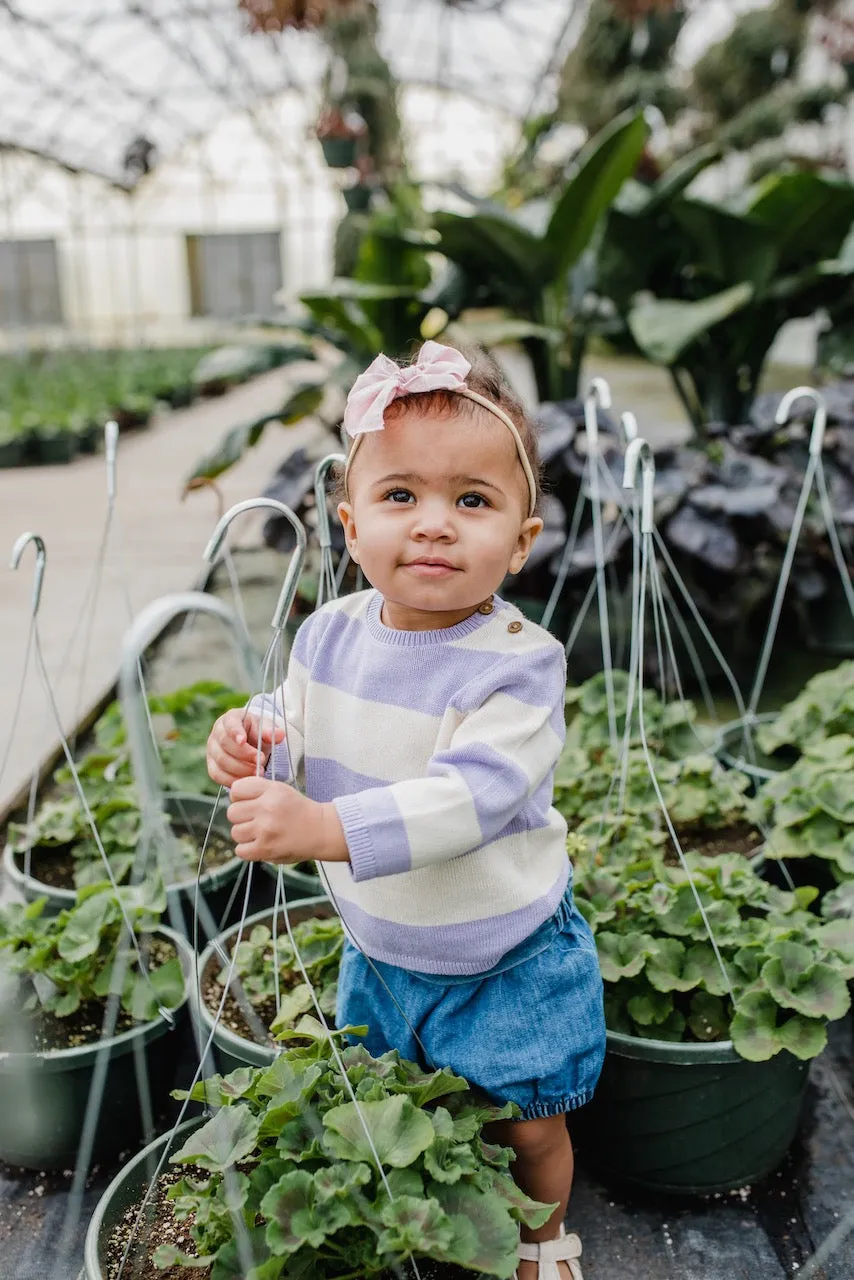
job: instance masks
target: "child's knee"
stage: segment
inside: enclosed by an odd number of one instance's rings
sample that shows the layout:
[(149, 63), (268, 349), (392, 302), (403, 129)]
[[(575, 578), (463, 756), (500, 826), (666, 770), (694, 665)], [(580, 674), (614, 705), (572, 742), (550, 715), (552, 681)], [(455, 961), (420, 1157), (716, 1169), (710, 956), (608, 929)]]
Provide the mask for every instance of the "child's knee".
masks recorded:
[(526, 1162), (546, 1161), (557, 1153), (565, 1150), (570, 1144), (565, 1115), (561, 1115), (508, 1122), (502, 1126), (502, 1132), (499, 1141), (514, 1148), (518, 1158)]

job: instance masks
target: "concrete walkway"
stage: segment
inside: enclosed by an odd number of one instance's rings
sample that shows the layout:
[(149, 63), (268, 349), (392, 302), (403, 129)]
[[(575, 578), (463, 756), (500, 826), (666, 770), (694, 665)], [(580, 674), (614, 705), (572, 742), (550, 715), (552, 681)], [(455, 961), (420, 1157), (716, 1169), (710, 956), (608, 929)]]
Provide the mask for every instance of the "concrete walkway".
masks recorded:
[[(287, 385), (305, 374), (305, 367), (293, 366), (264, 376), (222, 397), (161, 418), (147, 431), (120, 440), (118, 458), (117, 511), (121, 537), (111, 539), (87, 654), (83, 659), (85, 624), (79, 629), (70, 660), (66, 658), (70, 638), (92, 577), (106, 512), (106, 472), (103, 456), (79, 458), (70, 465), (0, 471), (0, 634), (3, 640), (0, 667), (0, 764), (4, 757), (21, 680), (30, 610), (35, 548), (28, 548), (17, 573), (7, 570), (8, 558), (15, 539), (27, 529), (41, 534), (47, 546), (47, 564), (39, 620), (45, 663), (55, 685), (66, 729), (114, 682), (119, 665), (121, 642), (129, 621), (128, 595), (134, 613), (162, 594), (191, 588), (203, 569), (202, 553), (219, 514), (214, 494), (201, 490), (181, 502), (182, 483), (201, 456), (212, 448), (227, 429), (281, 404)], [(23, 689), (21, 714), (0, 786), (0, 811), (58, 739), (35, 670), (32, 666)], [(318, 428), (303, 426), (285, 431), (271, 425), (260, 442), (220, 483), (226, 506), (261, 493), (285, 454), (318, 433)], [(232, 543), (258, 542), (259, 518), (247, 517), (233, 532)]]

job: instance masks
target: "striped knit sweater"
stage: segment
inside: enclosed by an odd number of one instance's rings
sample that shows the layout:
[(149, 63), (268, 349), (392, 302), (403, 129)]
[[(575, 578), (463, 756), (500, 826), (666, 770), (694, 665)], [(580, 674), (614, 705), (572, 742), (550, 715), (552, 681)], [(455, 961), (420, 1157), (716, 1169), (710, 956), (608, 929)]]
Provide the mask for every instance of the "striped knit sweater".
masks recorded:
[(395, 630), (381, 622), (382, 597), (371, 589), (325, 605), (300, 627), (291, 655), (286, 682), (276, 697), (278, 715), (285, 706), (287, 747), (276, 748), (268, 764), (267, 776), (290, 779), (292, 765), (309, 798), (336, 804), (346, 837), (351, 862), (318, 864), (353, 939), (370, 957), (412, 970), (436, 974), (465, 975), (485, 972), (541, 925), (555, 911), (569, 880), (565, 822), (552, 806), (553, 773), (564, 739), (565, 660), (561, 644), (502, 600), (450, 628), (428, 631)]

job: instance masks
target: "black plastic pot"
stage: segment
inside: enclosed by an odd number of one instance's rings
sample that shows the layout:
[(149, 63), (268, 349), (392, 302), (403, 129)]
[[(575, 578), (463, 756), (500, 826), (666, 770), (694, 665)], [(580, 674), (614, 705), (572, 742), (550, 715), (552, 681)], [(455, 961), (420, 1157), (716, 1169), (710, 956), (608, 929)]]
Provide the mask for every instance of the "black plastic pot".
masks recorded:
[[(137, 1143), (144, 1132), (140, 1109), (137, 1073), (144, 1064), (155, 1114), (166, 1102), (171, 1087), (178, 1053), (170, 1053), (166, 1036), (176, 1037), (184, 1019), (193, 975), (193, 953), (179, 934), (165, 928), (159, 930), (176, 948), (184, 970), (185, 986), (182, 1002), (173, 1012), (174, 1028), (161, 1018), (131, 1028), (102, 1042), (59, 1050), (0, 1052), (0, 1159), (14, 1165), (41, 1170), (73, 1168), (77, 1157), (91, 1084), (100, 1053), (110, 1055), (97, 1123), (92, 1158), (99, 1161)], [(22, 1038), (26, 1033), (25, 1023), (21, 1029)]]
[(348, 168), (355, 164), (357, 148), (357, 143), (354, 138), (340, 137), (328, 137), (320, 139), (324, 157), (328, 166), (332, 168)]
[[(714, 755), (726, 767), (742, 773), (749, 778), (754, 790), (786, 768), (795, 761), (766, 755), (759, 749), (754, 740), (756, 728), (775, 720), (775, 713), (766, 713), (749, 719), (736, 719), (722, 726), (718, 734), (713, 750)], [(752, 752), (747, 749), (747, 743), (752, 743)]]
[(172, 1151), (178, 1151), (190, 1133), (205, 1121), (203, 1117), (186, 1121), (172, 1134), (164, 1135), (148, 1145), (135, 1156), (121, 1169), (100, 1198), (90, 1221), (85, 1240), (84, 1267), (80, 1280), (106, 1280), (108, 1263), (107, 1251), (112, 1236), (128, 1209), (140, 1204), (167, 1146)]
[(0, 441), (0, 468), (16, 467), (25, 464), (25, 447), (23, 439), (14, 437)]
[[(271, 1038), (266, 1044), (250, 1040), (215, 1022), (214, 1016), (196, 989), (193, 1000), (198, 1002), (196, 1017), (206, 1044), (212, 1033), (219, 1070), (224, 1074), (243, 1066), (269, 1066), (281, 1049)], [(209, 971), (216, 969), (222, 970), (227, 964), (230, 957), (230, 943), (241, 927), (237, 924), (228, 929), (210, 944), (201, 955), (198, 964), (199, 986)], [(289, 917), (292, 925), (314, 916), (326, 916), (332, 914), (332, 905), (325, 896), (301, 901), (295, 906), (289, 908)], [(272, 910), (265, 910), (247, 918), (244, 923), (242, 935), (245, 939), (256, 925), (272, 922)]]
[(45, 465), (67, 464), (76, 456), (78, 448), (77, 436), (70, 431), (37, 431), (31, 438), (29, 448), (31, 460), (38, 464)]
[(727, 1191), (753, 1183), (775, 1170), (795, 1138), (810, 1065), (784, 1052), (766, 1062), (752, 1063), (740, 1058), (729, 1041), (709, 1044), (660, 1042), (609, 1032), (605, 1064), (593, 1102), (578, 1115), (587, 1159), (605, 1178), (659, 1192), (693, 1195)]
[(371, 197), (371, 188), (361, 184), (344, 189), (343, 194), (348, 210), (353, 211), (365, 211), (370, 207)]
[[(75, 890), (51, 886), (24, 872), (24, 854), (13, 854), (8, 844), (3, 853), (3, 868), (8, 880), (28, 902), (43, 897), (47, 898), (46, 913), (51, 914), (73, 907), (76, 899)], [(199, 879), (199, 892), (215, 921), (219, 924), (232, 898), (236, 880), (246, 865), (242, 860), (235, 858), (203, 873)], [(171, 817), (180, 825), (182, 816), (193, 822), (194, 830), (205, 833), (215, 801), (209, 797), (175, 794), (165, 796), (165, 806)], [(168, 919), (172, 919), (172, 908), (180, 907), (189, 933), (192, 926), (197, 881), (193, 878), (167, 887)], [(212, 829), (230, 840), (230, 827), (225, 816), (227, 802), (221, 802)], [(243, 904), (239, 889), (232, 903), (232, 911), (238, 915)]]

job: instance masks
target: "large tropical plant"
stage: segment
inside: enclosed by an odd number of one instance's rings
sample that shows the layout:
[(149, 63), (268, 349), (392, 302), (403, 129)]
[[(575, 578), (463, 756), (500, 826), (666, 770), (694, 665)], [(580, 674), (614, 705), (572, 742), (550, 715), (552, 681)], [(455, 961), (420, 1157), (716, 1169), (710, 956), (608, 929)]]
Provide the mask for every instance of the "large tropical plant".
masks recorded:
[(628, 177), (634, 173), (648, 137), (648, 127), (641, 112), (620, 117), (592, 139), (580, 156), (573, 173), (554, 202), (535, 201), (512, 212), (492, 202), (474, 202), (472, 214), (438, 212), (434, 223), (441, 237), (439, 248), (450, 265), (428, 296), (437, 309), (429, 318), (429, 336), (436, 336), (445, 324), (473, 308), (492, 310), (487, 324), (456, 324), (459, 335), (492, 342), (521, 340), (530, 355), (541, 400), (559, 400), (574, 397), (591, 318), (584, 313), (592, 278), (590, 258), (603, 217)]
[(637, 350), (656, 364), (666, 367), (700, 439), (710, 421), (732, 425), (746, 421), (770, 349), (782, 325), (793, 318), (811, 316), (851, 295), (854, 284), (854, 239), (849, 235), (854, 217), (854, 184), (808, 172), (783, 172), (769, 177), (736, 202), (716, 202), (691, 197), (683, 181), (714, 154), (707, 151), (684, 161), (675, 174), (668, 173), (649, 189), (634, 185), (610, 212), (599, 262), (599, 289), (615, 303)]

